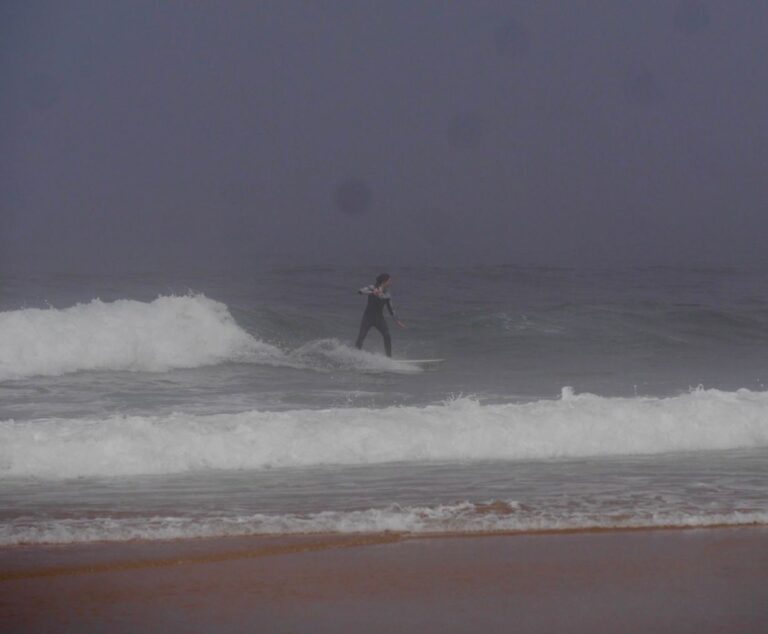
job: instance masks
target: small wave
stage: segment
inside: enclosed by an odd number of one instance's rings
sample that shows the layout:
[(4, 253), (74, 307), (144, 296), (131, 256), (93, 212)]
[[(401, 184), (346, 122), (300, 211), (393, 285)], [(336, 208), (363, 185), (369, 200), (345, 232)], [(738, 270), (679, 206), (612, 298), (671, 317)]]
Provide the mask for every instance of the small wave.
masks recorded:
[(607, 398), (589, 394), (575, 394), (567, 387), (560, 399), (501, 405), (483, 405), (467, 397), (427, 407), (341, 408), (319, 410), (259, 411), (204, 416), (179, 413), (168, 416), (118, 416), (89, 419), (52, 419), (0, 422), (0, 478), (14, 477), (59, 478), (177, 473), (206, 470), (233, 470), (324, 465), (359, 465), (398, 462), (521, 460), (768, 447), (768, 392), (700, 390), (670, 398)]
[(422, 372), (421, 368), (409, 363), (390, 358), (380, 354), (376, 354), (357, 349), (344, 344), (336, 339), (320, 339), (308, 343), (290, 353), (290, 358), (309, 367), (316, 369), (335, 369), (402, 374), (417, 374)]
[(661, 512), (598, 515), (574, 513), (529, 512), (513, 501), (494, 501), (477, 504), (465, 501), (452, 504), (429, 506), (402, 506), (394, 504), (387, 507), (348, 511), (324, 511), (315, 513), (271, 515), (261, 514), (212, 517), (107, 517), (18, 521), (0, 525), (0, 545), (84, 543), (102, 541), (159, 540), (258, 535), (379, 533), (386, 532), (413, 534), (490, 533), (572, 531), (572, 530), (763, 525), (768, 524), (768, 513), (759, 511), (719, 513), (673, 511)]
[(236, 324), (225, 305), (201, 295), (159, 297), (150, 303), (124, 299), (109, 303), (98, 300), (64, 309), (25, 309), (0, 313), (0, 381), (35, 376), (50, 376), (85, 370), (164, 371), (176, 368), (191, 368), (231, 361), (279, 362), (284, 356), (280, 350), (252, 336)]

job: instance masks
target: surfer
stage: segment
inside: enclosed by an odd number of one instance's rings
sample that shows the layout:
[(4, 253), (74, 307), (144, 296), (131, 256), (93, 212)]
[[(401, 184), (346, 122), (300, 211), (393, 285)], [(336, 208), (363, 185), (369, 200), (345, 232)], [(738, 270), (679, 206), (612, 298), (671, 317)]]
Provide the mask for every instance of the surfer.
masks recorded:
[(391, 276), (385, 272), (376, 277), (375, 285), (366, 286), (358, 290), (359, 294), (368, 295), (367, 304), (361, 322), (356, 344), (357, 349), (362, 349), (363, 342), (371, 327), (376, 328), (383, 336), (386, 355), (391, 358), (391, 337), (383, 312), (385, 305), (399, 327), (406, 327), (397, 317), (392, 307), (391, 296), (388, 290), (392, 282)]

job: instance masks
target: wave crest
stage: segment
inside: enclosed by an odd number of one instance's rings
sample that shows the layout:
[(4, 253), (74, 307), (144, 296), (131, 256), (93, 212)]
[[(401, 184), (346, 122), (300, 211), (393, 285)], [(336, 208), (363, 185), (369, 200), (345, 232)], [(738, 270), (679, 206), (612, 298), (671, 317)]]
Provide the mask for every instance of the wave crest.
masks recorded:
[(424, 407), (342, 408), (319, 410), (261, 411), (201, 416), (179, 413), (168, 416), (116, 416), (104, 419), (54, 419), (0, 422), (0, 477), (66, 478), (84, 476), (112, 476), (175, 473), (215, 469), (222, 470), (325, 465), (356, 465), (400, 462), (516, 460), (659, 453), (763, 447), (768, 446), (768, 392), (701, 390), (669, 398), (607, 398), (589, 394), (575, 394), (566, 388), (561, 399), (502, 405), (484, 405), (466, 398)]
[(25, 309), (0, 313), (0, 380), (16, 379), (32, 376), (49, 376), (84, 370), (164, 371), (176, 368), (190, 368), (230, 361), (266, 361), (279, 358), (282, 354), (278, 349), (255, 338), (237, 325), (225, 305), (201, 295), (163, 296), (151, 302), (124, 300), (106, 303), (97, 299), (65, 309)]

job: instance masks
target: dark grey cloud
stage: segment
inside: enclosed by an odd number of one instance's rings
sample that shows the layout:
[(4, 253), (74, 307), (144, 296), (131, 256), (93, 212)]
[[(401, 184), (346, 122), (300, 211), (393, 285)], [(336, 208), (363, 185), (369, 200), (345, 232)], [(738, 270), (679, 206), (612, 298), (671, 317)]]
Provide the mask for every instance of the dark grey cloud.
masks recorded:
[(99, 269), (247, 267), (273, 261), (410, 263), (529, 262), (557, 264), (666, 262), (763, 263), (768, 153), (768, 44), (764, 32), (768, 9), (764, 3), (650, 0), (640, 3), (501, 1), (378, 1), (170, 3), (140, 0), (128, 3), (39, 1), (1, 3), (0, 16), (0, 265), (5, 269)]

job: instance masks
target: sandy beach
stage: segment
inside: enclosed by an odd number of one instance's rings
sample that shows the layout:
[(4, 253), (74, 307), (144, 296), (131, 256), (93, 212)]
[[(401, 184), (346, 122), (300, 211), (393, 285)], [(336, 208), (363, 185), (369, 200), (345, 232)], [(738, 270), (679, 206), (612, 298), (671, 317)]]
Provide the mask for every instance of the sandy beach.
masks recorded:
[(545, 534), (420, 536), (379, 535), (274, 537), (7, 548), (0, 552), (0, 628), (4, 632), (180, 631), (189, 632), (616, 632), (763, 632), (768, 621), (768, 528), (608, 531)]

